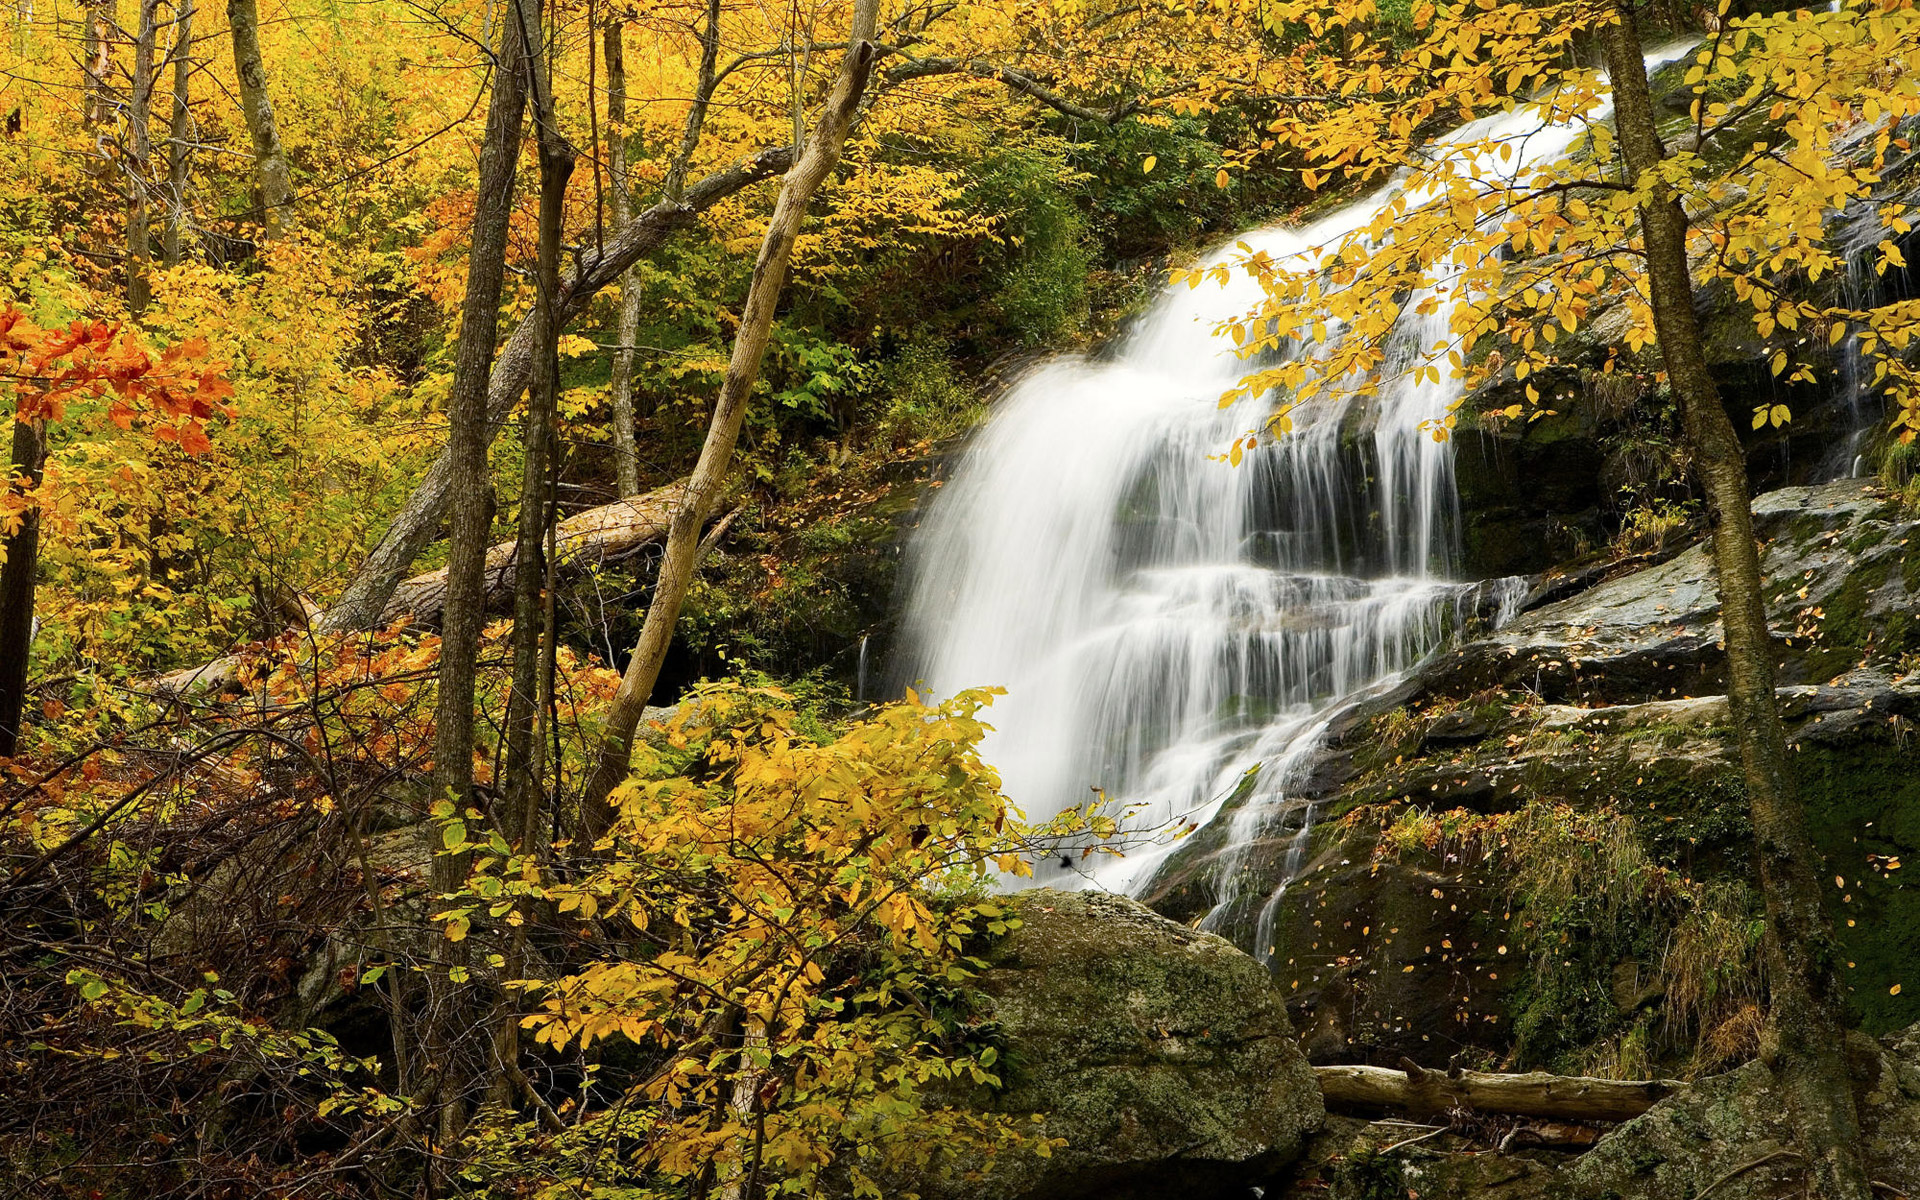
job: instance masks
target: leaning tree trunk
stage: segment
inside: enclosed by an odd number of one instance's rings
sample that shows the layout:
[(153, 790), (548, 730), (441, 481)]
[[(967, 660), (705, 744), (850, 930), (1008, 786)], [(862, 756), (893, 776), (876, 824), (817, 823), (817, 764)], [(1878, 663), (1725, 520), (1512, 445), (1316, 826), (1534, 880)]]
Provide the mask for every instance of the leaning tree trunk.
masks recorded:
[(258, 36), (259, 18), (257, 0), (228, 0), (228, 13), (241, 106), (254, 151), (254, 170), (261, 203), (265, 237), (271, 241), (283, 235), (291, 215), (292, 193), (290, 169), (277, 129)]
[[(1641, 207), (1640, 216), (1658, 345), (1708, 503), (1728, 665), (1728, 700), (1748, 795), (1768, 927), (1766, 946), (1770, 1003), (1763, 1052), (1785, 1099), (1817, 1193), (1826, 1200), (1868, 1200), (1872, 1193), (1860, 1154), (1860, 1133), (1844, 1049), (1844, 998), (1833, 970), (1832, 930), (1821, 901), (1818, 860), (1795, 788), (1775, 692), (1775, 671), (1743, 452), (1705, 357), (1694, 299), (1687, 244), (1690, 221), (1678, 197), (1662, 186)], [(1666, 152), (1658, 137), (1631, 0), (1614, 0), (1618, 20), (1603, 30), (1615, 101), (1614, 120), (1630, 185), (1661, 164)]]
[[(600, 290), (616, 282), (627, 269), (719, 201), (792, 165), (792, 148), (783, 146), (762, 151), (743, 163), (714, 172), (689, 187), (683, 202), (663, 200), (649, 208), (607, 242), (604, 252), (588, 258), (584, 268), (569, 275), (559, 289), (559, 318), (562, 328), (580, 313)], [(322, 632), (343, 632), (376, 626), (415, 559), (435, 539), (455, 477), (450, 447), (439, 455), (319, 625)], [(495, 362), (488, 387), (488, 440), (495, 436), (533, 377), (539, 323), (530, 316), (516, 328)]]
[(186, 195), (191, 171), (192, 121), (189, 86), (192, 69), (191, 55), (193, 44), (192, 24), (196, 0), (178, 0), (173, 47), (169, 57), (173, 68), (171, 117), (168, 148), (168, 212), (163, 237), (163, 261), (170, 266), (180, 262), (187, 217)]
[(659, 674), (697, 558), (700, 529), (720, 493), (751, 392), (757, 380), (795, 240), (813, 194), (838, 163), (873, 64), (877, 0), (857, 0), (844, 61), (811, 140), (784, 181), (755, 265), (731, 356), (687, 494), (673, 520), (642, 631), (607, 714), (595, 765), (581, 803), (584, 831), (595, 840), (611, 826), (610, 793), (627, 775), (633, 734)]
[(1423, 1118), (1462, 1110), (1485, 1114), (1506, 1114), (1579, 1122), (1616, 1122), (1632, 1119), (1687, 1085), (1673, 1080), (1626, 1081), (1531, 1072), (1516, 1074), (1429, 1070), (1403, 1059), (1401, 1068), (1355, 1065), (1317, 1066), (1313, 1068), (1328, 1109), (1367, 1112), (1393, 1108)]
[[(19, 527), (4, 541), (4, 564), (0, 566), (0, 758), (14, 757), (22, 731), (33, 628), (40, 518), (37, 503), (24, 511)], [(29, 488), (37, 488), (41, 481), (45, 454), (43, 425), (38, 421), (22, 420), (16, 415), (13, 421), (11, 468), (5, 487), (12, 489), (16, 480), (24, 480)]]

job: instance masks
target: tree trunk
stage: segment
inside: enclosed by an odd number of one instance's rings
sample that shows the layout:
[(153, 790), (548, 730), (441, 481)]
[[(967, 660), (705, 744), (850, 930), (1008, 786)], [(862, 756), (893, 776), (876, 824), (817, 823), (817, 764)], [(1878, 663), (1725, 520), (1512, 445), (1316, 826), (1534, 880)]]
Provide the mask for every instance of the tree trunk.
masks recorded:
[[(538, 10), (525, 14), (532, 0), (519, 0), (520, 19), (504, 19), (482, 150), (454, 377), (447, 404), (449, 421), (447, 456), (456, 487), (449, 506), (450, 548), (436, 696), (433, 795), (464, 810), (473, 785), (474, 711), (479, 636), (485, 609), (484, 568), (492, 517), (488, 456), (491, 432), (488, 396), (528, 80), (537, 56)], [(476, 1062), (472, 1053), (476, 1023), (448, 968), (460, 965), (464, 942), (443, 944), (446, 961), (429, 973), (428, 1060), (438, 1071), (439, 1139), (443, 1153), (450, 1151), (465, 1127), (467, 1093), (491, 1047)], [(464, 882), (467, 863), (462, 855), (435, 855), (431, 882), (436, 893), (456, 891)]]
[(291, 216), (292, 190), (289, 165), (278, 133), (258, 36), (259, 19), (257, 0), (228, 0), (228, 11), (242, 111), (253, 146), (256, 183), (260, 196), (265, 237), (271, 241), (283, 235)]
[[(551, 474), (558, 381), (558, 293), (567, 186), (578, 156), (559, 132), (550, 79), (538, 55), (528, 52), (531, 113), (538, 138), (540, 173), (535, 318), (538, 324), (536, 377), (525, 409), (522, 482), (514, 557), (514, 613), (511, 637), (511, 679), (505, 722), (505, 798), (497, 829), (522, 854), (532, 854), (540, 814), (544, 811), (542, 692), (543, 653), (553, 644), (546, 594), (552, 577), (546, 551), (553, 546)], [(491, 1023), (495, 1070), (488, 1090), (498, 1104), (509, 1104), (520, 1071), (519, 1008), (512, 989), (500, 989)], [(507, 977), (525, 977), (525, 926), (513, 927), (508, 938)]]
[(160, 0), (138, 0), (138, 32), (135, 40), (131, 87), (128, 101), (122, 166), (126, 191), (126, 290), (128, 310), (138, 317), (150, 303), (151, 291), (147, 265), (151, 258), (150, 216), (147, 202), (151, 149), (149, 125), (156, 72), (154, 60), (157, 36), (157, 10)]
[[(719, 201), (766, 177), (787, 169), (793, 160), (790, 146), (761, 152), (745, 163), (717, 171), (689, 187), (684, 202), (661, 201), (645, 211), (561, 285), (559, 307), (561, 328), (578, 315), (601, 289), (615, 282), (629, 267)], [(372, 627), (380, 621), (389, 600), (419, 554), (434, 540), (455, 474), (449, 448), (437, 458), (321, 624), (321, 632), (341, 632)], [(495, 362), (487, 391), (488, 440), (494, 436), (533, 377), (538, 324), (530, 318), (520, 323)]]
[[(632, 369), (642, 297), (634, 269), (629, 269), (621, 278), (616, 340), (611, 363), (610, 402), (617, 488), (622, 498), (639, 492), (638, 461), (632, 393)], [(632, 199), (630, 175), (626, 152), (626, 84), (621, 19), (611, 18), (603, 34), (608, 89), (607, 106), (609, 172), (614, 230), (625, 230), (631, 219)]]
[(103, 125), (112, 119), (112, 45), (118, 34), (118, 0), (100, 0), (86, 8), (86, 28), (83, 46), (84, 64), (83, 126), (89, 128)]
[(169, 267), (181, 261), (183, 235), (188, 219), (186, 197), (191, 171), (192, 117), (190, 107), (189, 82), (192, 70), (191, 54), (193, 45), (192, 25), (196, 0), (178, 0), (173, 47), (169, 57), (173, 67), (171, 116), (168, 150), (168, 212), (163, 238), (163, 260)]
[[(4, 540), (5, 562), (0, 567), (0, 758), (14, 757), (22, 730), (33, 627), (40, 518), (37, 506), (27, 509), (17, 530)], [(26, 479), (28, 487), (39, 487), (45, 458), (44, 429), (40, 422), (20, 420), (16, 415), (13, 424), (11, 467), (7, 488), (11, 490), (16, 480)]]
[(606, 717), (602, 741), (582, 801), (583, 829), (591, 840), (604, 834), (613, 820), (608, 798), (628, 772), (632, 736), (656, 681), (697, 559), (700, 529), (720, 493), (749, 398), (759, 372), (796, 237), (814, 192), (837, 165), (873, 63), (877, 0), (857, 0), (844, 61), (811, 141), (783, 182), (752, 276), (731, 356), (687, 494), (673, 520), (643, 629)]
[[(1728, 699), (1751, 812), (1760, 882), (1768, 918), (1766, 949), (1770, 1003), (1763, 1052), (1787, 1105), (1818, 1196), (1828, 1200), (1866, 1200), (1872, 1194), (1860, 1155), (1858, 1122), (1844, 1050), (1844, 996), (1835, 975), (1831, 928), (1821, 901), (1819, 863), (1796, 790), (1774, 691), (1775, 673), (1758, 549), (1752, 526), (1744, 453), (1707, 364), (1695, 305), (1687, 244), (1690, 221), (1678, 197), (1661, 187), (1641, 206), (1640, 215), (1658, 345), (1707, 499), (1728, 664)], [(1666, 155), (1657, 133), (1631, 0), (1614, 0), (1618, 20), (1602, 30), (1615, 99), (1614, 120), (1629, 184), (1659, 165)]]
[(1545, 1073), (1507, 1074), (1426, 1070), (1405, 1061), (1400, 1069), (1366, 1066), (1318, 1066), (1313, 1069), (1329, 1109), (1402, 1110), (1418, 1116), (1438, 1115), (1457, 1109), (1574, 1121), (1624, 1121), (1640, 1115), (1660, 1100), (1686, 1086), (1673, 1080), (1623, 1081), (1554, 1075)]
[(545, 550), (553, 522), (550, 475), (558, 381), (557, 341), (559, 332), (557, 301), (567, 185), (576, 163), (577, 153), (559, 134), (555, 109), (546, 81), (535, 73), (534, 120), (539, 133), (540, 189), (536, 317), (539, 323), (536, 378), (526, 407), (522, 488), (516, 538), (511, 682), (506, 723), (507, 802), (501, 832), (514, 845), (533, 827), (540, 800), (539, 764), (543, 754), (535, 729), (542, 649), (545, 643), (545, 588), (550, 576)]

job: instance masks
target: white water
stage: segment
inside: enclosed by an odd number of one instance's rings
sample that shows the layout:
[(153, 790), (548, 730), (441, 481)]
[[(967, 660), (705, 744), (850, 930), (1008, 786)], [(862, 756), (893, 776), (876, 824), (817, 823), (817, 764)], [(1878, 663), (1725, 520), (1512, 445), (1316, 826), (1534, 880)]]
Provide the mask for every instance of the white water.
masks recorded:
[[(1263, 424), (1273, 398), (1249, 397), (1222, 411), (1217, 401), (1249, 368), (1215, 328), (1258, 308), (1259, 283), (1237, 271), (1226, 286), (1172, 287), (1108, 357), (1061, 357), (1032, 371), (1009, 392), (928, 511), (911, 549), (911, 588), (905, 620), (905, 679), (939, 695), (974, 686), (1003, 685), (984, 754), (1033, 821), (1086, 802), (1096, 787), (1130, 808), (1135, 840), (1123, 858), (1048, 859), (1036, 876), (1057, 886), (1143, 887), (1186, 829), (1228, 820), (1227, 849), (1213, 870), (1217, 903), (1207, 924), (1251, 933), (1258, 953), (1288, 878), (1299, 868), (1314, 813), (1297, 795), (1299, 774), (1337, 704), (1390, 682), (1440, 643), (1454, 607), (1474, 586), (1452, 580), (1457, 524), (1451, 449), (1426, 431), (1458, 397), (1457, 381), (1415, 383), (1397, 371), (1364, 406), (1320, 402), (1294, 409), (1295, 431), (1251, 452), (1237, 469), (1216, 460), (1238, 435)], [(1525, 172), (1565, 155), (1585, 126), (1549, 125), (1525, 111), (1479, 120), (1439, 143), (1438, 152), (1491, 137), (1511, 147), (1510, 159), (1486, 154), (1485, 173)], [(1301, 229), (1265, 228), (1241, 239), (1278, 259), (1302, 254), (1365, 226), (1400, 190), (1395, 184)], [(1391, 345), (1400, 366), (1424, 359), (1448, 336), (1449, 304), (1422, 318), (1412, 297)], [(1287, 845), (1279, 887), (1245, 894), (1239, 884), (1247, 849), (1262, 839)], [(1244, 251), (1227, 248), (1207, 264), (1235, 262)]]

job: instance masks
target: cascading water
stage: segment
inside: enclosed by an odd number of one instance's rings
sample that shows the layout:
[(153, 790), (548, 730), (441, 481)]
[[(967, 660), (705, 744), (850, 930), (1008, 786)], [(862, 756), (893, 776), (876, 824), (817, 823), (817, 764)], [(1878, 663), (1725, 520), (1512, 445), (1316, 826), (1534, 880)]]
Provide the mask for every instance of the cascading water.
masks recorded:
[[(1831, 480), (1861, 475), (1866, 468), (1866, 453), (1876, 432), (1886, 428), (1886, 399), (1875, 378), (1875, 358), (1862, 352), (1862, 338), (1852, 335), (1841, 340), (1837, 348), (1838, 403), (1846, 423), (1846, 435), (1836, 440), (1816, 472), (1816, 479)], [(1850, 309), (1865, 309), (1909, 297), (1909, 280), (1905, 272), (1895, 272), (1891, 278), (1880, 277), (1876, 269), (1882, 241), (1892, 236), (1882, 216), (1883, 201), (1855, 201), (1842, 216), (1838, 236), (1846, 268), (1840, 280), (1841, 302)]]
[[(1428, 431), (1458, 397), (1458, 383), (1395, 377), (1370, 402), (1296, 407), (1293, 430), (1231, 468), (1218, 457), (1236, 436), (1263, 423), (1272, 397), (1247, 397), (1222, 410), (1217, 401), (1248, 368), (1217, 327), (1256, 311), (1263, 297), (1257, 280), (1236, 271), (1227, 284), (1171, 288), (1108, 357), (1061, 357), (1029, 373), (1008, 393), (926, 514), (911, 551), (903, 678), (938, 694), (987, 684), (1005, 687), (984, 752), (1013, 798), (1036, 820), (1085, 802), (1096, 787), (1127, 806), (1137, 841), (1122, 858), (1050, 860), (1036, 872), (1043, 881), (1127, 890), (1145, 885), (1182, 832), (1218, 819), (1229, 823), (1209, 926), (1251, 934), (1257, 951), (1281, 891), (1241, 894), (1238, 855), (1257, 838), (1292, 840), (1286, 876), (1297, 870), (1314, 814), (1297, 795), (1298, 775), (1335, 705), (1392, 679), (1438, 645), (1454, 607), (1475, 585), (1450, 581), (1457, 527), (1451, 451)], [(1473, 122), (1436, 149), (1494, 139), (1511, 157), (1487, 152), (1485, 168), (1520, 171), (1563, 156), (1584, 130), (1519, 112)], [(1395, 184), (1301, 229), (1266, 228), (1240, 240), (1278, 260), (1304, 254), (1366, 225), (1399, 190)], [(1445, 271), (1433, 313), (1407, 302), (1390, 350), (1408, 363), (1448, 337)], [(1232, 263), (1245, 251), (1229, 248), (1207, 264)], [(1670, 62), (1684, 45), (1649, 60)]]

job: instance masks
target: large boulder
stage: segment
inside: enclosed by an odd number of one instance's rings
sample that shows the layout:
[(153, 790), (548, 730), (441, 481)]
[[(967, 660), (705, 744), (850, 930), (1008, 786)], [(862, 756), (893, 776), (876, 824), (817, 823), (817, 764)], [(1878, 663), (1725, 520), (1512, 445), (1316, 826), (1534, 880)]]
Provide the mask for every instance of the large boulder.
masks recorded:
[(1021, 927), (993, 947), (980, 983), (982, 1012), (1002, 1049), (1003, 1089), (976, 1099), (997, 1112), (1041, 1115), (1037, 1135), (1066, 1142), (1047, 1157), (1025, 1147), (1002, 1153), (982, 1170), (953, 1163), (941, 1178), (918, 1183), (927, 1200), (1050, 1200), (1233, 1196), (1292, 1163), (1324, 1115), (1316, 1077), (1295, 1046), (1282, 995), (1262, 967), (1222, 938), (1182, 927), (1123, 897), (1036, 889), (1020, 898)]

